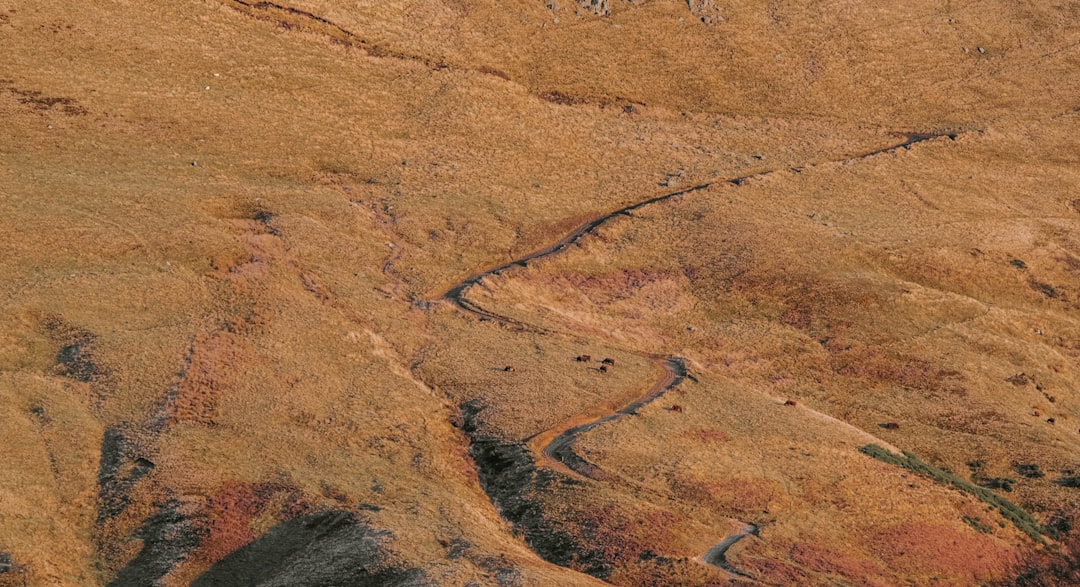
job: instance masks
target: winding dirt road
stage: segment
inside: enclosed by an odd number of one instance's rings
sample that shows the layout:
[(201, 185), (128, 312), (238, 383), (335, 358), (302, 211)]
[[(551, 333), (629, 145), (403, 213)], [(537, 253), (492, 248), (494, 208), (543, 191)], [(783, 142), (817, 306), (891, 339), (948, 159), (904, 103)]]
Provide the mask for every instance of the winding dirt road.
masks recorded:
[(749, 536), (757, 536), (760, 529), (758, 525), (750, 523), (745, 523), (738, 531), (724, 538), (722, 541), (711, 548), (702, 556), (702, 562), (721, 569), (733, 575), (744, 578), (750, 578), (749, 576), (739, 571), (735, 568), (727, 561), (726, 556), (727, 551), (738, 542)]
[[(687, 188), (657, 196), (624, 206), (611, 212), (598, 216), (579, 226), (562, 238), (552, 244), (505, 263), (467, 277), (444, 292), (439, 298), (450, 302), (462, 310), (480, 318), (492, 319), (513, 325), (533, 329), (537, 328), (487, 311), (464, 297), (468, 289), (479, 284), (487, 277), (515, 267), (526, 267), (529, 262), (557, 254), (616, 217), (629, 216), (636, 210), (664, 201), (719, 185), (728, 184), (734, 186), (740, 186), (751, 180), (769, 175), (782, 170), (771, 169), (739, 177), (700, 184)], [(864, 159), (874, 156), (908, 149), (915, 144), (941, 138), (956, 140), (960, 135), (956, 133), (902, 133), (904, 141), (847, 158), (785, 168), (795, 172), (827, 163), (840, 163)]]
[(606, 478), (604, 471), (599, 467), (587, 461), (573, 450), (573, 443), (580, 435), (608, 422), (624, 416), (636, 414), (638, 410), (659, 398), (667, 391), (679, 385), (686, 377), (686, 363), (680, 356), (653, 360), (663, 368), (663, 376), (643, 396), (612, 413), (575, 425), (573, 421), (565, 423), (561, 426), (544, 432), (536, 437), (543, 444), (542, 453), (546, 456), (557, 461), (579, 475), (597, 480)]
[[(766, 176), (785, 169), (773, 169), (725, 180), (700, 184), (633, 203), (594, 218), (576, 228), (556, 242), (511, 261), (472, 275), (446, 290), (440, 297), (461, 310), (482, 320), (492, 320), (521, 329), (544, 333), (551, 331), (487, 311), (466, 297), (468, 290), (488, 277), (516, 267), (526, 267), (530, 262), (557, 254), (616, 217), (629, 216), (636, 210), (661, 202), (718, 185), (727, 184), (738, 187), (753, 179)], [(540, 451), (543, 456), (577, 474), (595, 480), (604, 480), (608, 476), (601, 468), (587, 461), (573, 450), (573, 444), (579, 436), (599, 426), (624, 416), (636, 414), (639, 410), (681, 383), (687, 375), (685, 360), (679, 357), (661, 357), (641, 355), (662, 367), (663, 375), (644, 395), (617, 410), (580, 422), (575, 419), (528, 439), (529, 444), (542, 447)], [(696, 560), (721, 570), (735, 578), (753, 580), (750, 576), (735, 569), (726, 558), (729, 549), (749, 536), (758, 536), (760, 525), (738, 521), (741, 526), (739, 530), (725, 537)], [(855, 161), (910, 148), (914, 144), (941, 138), (956, 140), (959, 135), (955, 133), (903, 133), (904, 141), (851, 157), (809, 164), (801, 167), (787, 167), (787, 171), (798, 173), (805, 169), (828, 163)]]

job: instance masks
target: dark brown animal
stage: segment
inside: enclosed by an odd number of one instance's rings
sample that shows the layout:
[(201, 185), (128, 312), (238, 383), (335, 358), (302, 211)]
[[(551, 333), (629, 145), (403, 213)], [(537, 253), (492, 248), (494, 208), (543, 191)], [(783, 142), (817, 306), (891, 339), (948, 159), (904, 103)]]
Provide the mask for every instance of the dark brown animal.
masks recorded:
[(895, 430), (900, 428), (899, 424), (895, 422), (887, 422), (889, 423), (885, 423), (878, 425), (882, 428), (890, 430)]
[(1051, 417), (1046, 420), (1048, 424), (1054, 424), (1055, 422), (1055, 418)]
[(512, 366), (508, 365), (503, 368), (503, 371), (507, 372), (511, 372), (515, 371), (515, 368)]
[(580, 355), (574, 359), (578, 362), (590, 362), (591, 360), (591, 356), (589, 355)]
[(604, 358), (602, 361), (603, 364), (615, 366), (615, 360), (611, 358)]
[(785, 406), (796, 406), (796, 402), (793, 400), (789, 400), (791, 399), (787, 400), (784, 403)]
[(602, 373), (606, 373), (607, 371), (608, 370), (606, 365), (601, 365), (598, 370)]
[(684, 410), (683, 406), (679, 404), (675, 404), (671, 406), (670, 410), (674, 412), (682, 413)]

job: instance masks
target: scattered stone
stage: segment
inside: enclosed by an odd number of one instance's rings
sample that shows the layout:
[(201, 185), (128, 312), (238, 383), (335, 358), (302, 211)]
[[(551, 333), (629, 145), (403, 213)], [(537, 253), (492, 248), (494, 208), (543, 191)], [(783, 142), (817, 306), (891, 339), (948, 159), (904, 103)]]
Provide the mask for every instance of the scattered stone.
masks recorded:
[(610, 8), (608, 0), (577, 0), (579, 5), (585, 10), (599, 16), (610, 16)]
[(681, 169), (673, 173), (667, 173), (664, 179), (657, 183), (662, 187), (677, 187), (683, 178), (684, 173)]
[(1022, 372), (1011, 376), (1004, 380), (1011, 383), (1015, 386), (1024, 386), (1032, 381), (1031, 377)]
[(687, 0), (687, 5), (691, 13), (701, 22), (705, 24), (711, 24), (724, 21), (719, 8), (713, 0)]

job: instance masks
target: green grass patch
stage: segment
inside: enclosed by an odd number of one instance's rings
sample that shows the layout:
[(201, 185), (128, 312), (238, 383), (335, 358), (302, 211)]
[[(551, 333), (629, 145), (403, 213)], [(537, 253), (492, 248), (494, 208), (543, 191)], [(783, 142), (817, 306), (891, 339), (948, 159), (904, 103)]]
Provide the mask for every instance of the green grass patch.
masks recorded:
[(977, 517), (963, 516), (960, 518), (966, 523), (977, 531), (981, 533), (989, 533), (992, 531), (992, 527), (985, 525), (981, 523), (981, 519)]
[(987, 489), (976, 485), (949, 472), (924, 462), (911, 453), (904, 451), (902, 456), (893, 453), (874, 443), (859, 448), (860, 452), (883, 462), (908, 469), (920, 475), (970, 494), (998, 510), (1005, 519), (1036, 541), (1044, 543), (1043, 534), (1038, 523), (1030, 513)]

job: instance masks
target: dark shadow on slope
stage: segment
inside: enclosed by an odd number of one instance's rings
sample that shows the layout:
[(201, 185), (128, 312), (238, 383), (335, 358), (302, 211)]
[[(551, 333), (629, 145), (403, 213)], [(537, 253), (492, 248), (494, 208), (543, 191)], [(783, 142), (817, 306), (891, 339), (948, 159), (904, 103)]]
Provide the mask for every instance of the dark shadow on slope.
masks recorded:
[(426, 586), (430, 584), (421, 569), (396, 567), (387, 564), (382, 542), (392, 536), (389, 531), (372, 529), (349, 512), (329, 511), (300, 517), (275, 526), (259, 538), (225, 557), (192, 583), (193, 587), (402, 587)]
[(522, 444), (505, 442), (481, 433), (476, 428), (476, 415), (483, 409), (479, 404), (472, 402), (462, 405), (463, 429), (470, 441), (470, 455), (476, 464), (480, 483), (502, 517), (513, 525), (514, 529), (521, 534), (527, 545), (543, 559), (557, 565), (577, 570), (602, 579), (608, 577), (614, 569), (611, 563), (567, 532), (558, 528), (545, 514), (540, 495), (560, 485), (569, 486), (579, 485), (579, 481), (547, 469), (538, 469), (532, 457)]
[(122, 429), (114, 426), (106, 429), (102, 442), (98, 477), (99, 487), (97, 523), (101, 524), (120, 515), (131, 503), (130, 493), (135, 484), (153, 470), (154, 464), (150, 461), (137, 455), (138, 449), (135, 443), (131, 442)]
[(145, 586), (154, 585), (199, 546), (201, 539), (200, 529), (178, 510), (179, 502), (169, 501), (155, 515), (151, 516), (134, 535), (143, 540), (143, 547), (137, 556), (125, 567), (121, 570), (109, 585), (111, 587)]

